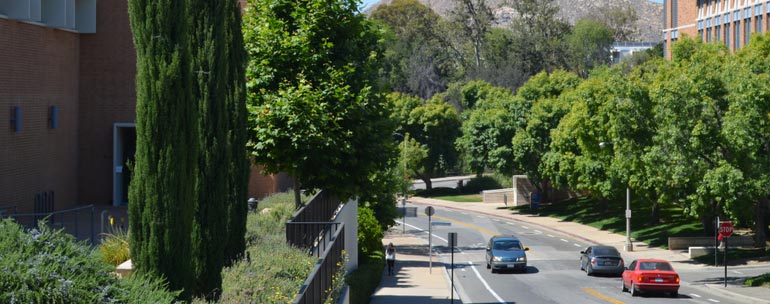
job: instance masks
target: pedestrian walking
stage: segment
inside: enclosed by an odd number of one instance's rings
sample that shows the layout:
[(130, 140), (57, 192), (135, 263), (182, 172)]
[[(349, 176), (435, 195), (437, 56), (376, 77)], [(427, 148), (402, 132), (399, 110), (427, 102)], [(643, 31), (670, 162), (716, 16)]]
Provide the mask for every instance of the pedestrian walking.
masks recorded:
[(385, 255), (387, 264), (388, 271), (388, 275), (391, 276), (393, 275), (394, 266), (396, 253), (395, 248), (392, 243), (389, 243), (389, 244), (386, 249)]

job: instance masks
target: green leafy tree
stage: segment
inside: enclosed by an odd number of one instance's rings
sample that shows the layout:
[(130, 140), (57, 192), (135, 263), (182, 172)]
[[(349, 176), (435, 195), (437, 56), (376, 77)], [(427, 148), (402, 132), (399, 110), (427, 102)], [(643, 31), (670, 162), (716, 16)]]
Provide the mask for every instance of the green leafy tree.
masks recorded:
[(566, 67), (566, 49), (564, 37), (570, 32), (570, 25), (556, 16), (560, 8), (555, 5), (553, 0), (517, 0), (512, 2), (512, 6), (518, 15), (512, 22), (510, 27), (516, 42), (515, 51), (522, 66), (522, 70), (526, 75), (531, 76), (544, 70), (549, 71)]
[(387, 163), (387, 156), (380, 152), (387, 148), (387, 141), (391, 134), (384, 100), (377, 95), (374, 85), (379, 55), (379, 34), (363, 15), (358, 14), (357, 2), (352, 0), (332, 1), (311, 0), (291, 3), (274, 0), (257, 0), (252, 2), (244, 17), (244, 35), (249, 61), (246, 73), (250, 116), (251, 140), (249, 146), (254, 160), (268, 173), (286, 172), (294, 178), (297, 207), (301, 205), (299, 189), (326, 189), (342, 198), (359, 193), (368, 186), (370, 173), (384, 168)]
[(189, 298), (195, 284), (195, 271), (192, 266), (193, 252), (191, 233), (198, 198), (195, 191), (199, 152), (198, 139), (198, 110), (191, 88), (192, 78), (190, 65), (191, 57), (189, 52), (190, 34), (188, 18), (168, 18), (172, 14), (187, 14), (189, 1), (168, 0), (160, 1), (133, 0), (128, 2), (130, 23), (137, 54), (137, 74), (136, 79), (137, 101), (137, 116), (136, 121), (137, 143), (133, 176), (129, 190), (130, 245), (133, 263), (138, 273), (167, 278), (171, 290), (185, 289), (182, 298)]
[(626, 102), (617, 88), (623, 88), (624, 75), (615, 69), (611, 70), (605, 69), (591, 76), (574, 89), (561, 96), (567, 104), (572, 104), (570, 111), (561, 120), (557, 128), (553, 130), (550, 149), (544, 157), (545, 176), (566, 184), (572, 189), (586, 192), (595, 197), (602, 199), (601, 204), (607, 204), (606, 198), (611, 198), (618, 193), (620, 189), (626, 189), (625, 179), (621, 176), (612, 175), (610, 169), (612, 157), (610, 153), (603, 152), (599, 142), (615, 143), (609, 136), (613, 116), (620, 104)]
[(483, 66), (483, 57), (482, 53), (484, 46), (486, 36), (489, 31), (494, 20), (494, 15), (485, 0), (454, 0), (454, 5), (450, 12), (453, 25), (458, 28), (461, 35), (457, 36), (468, 40), (472, 50), (471, 52), (473, 60), (471, 68), (481, 69)]
[(457, 140), (456, 145), (462, 156), (465, 164), (480, 178), (487, 168), (493, 168), (500, 162), (495, 157), (506, 159), (510, 156), (511, 140), (515, 132), (517, 119), (516, 114), (522, 111), (516, 111), (514, 105), (518, 100), (505, 88), (494, 87), (484, 81), (475, 81), (467, 84), (463, 89), (463, 104), (470, 105), (472, 109), (463, 113), (462, 134)]
[[(408, 167), (409, 173), (413, 173), (416, 177), (425, 181), (427, 190), (433, 188), (429, 178), (441, 176), (454, 167), (457, 161), (457, 152), (454, 146), (455, 139), (459, 136), (460, 128), (460, 119), (454, 107), (442, 100), (440, 94), (424, 103), (420, 98), (397, 93), (387, 96), (391, 101), (392, 109), (391, 119), (401, 124), (395, 130), (400, 134), (408, 134), (418, 143), (421, 148), (417, 149), (408, 148)], [(420, 158), (422, 148), (427, 152), (427, 156), (417, 165), (412, 165), (415, 159)], [(407, 148), (413, 145), (407, 144)]]
[(446, 89), (447, 81), (451, 78), (454, 71), (452, 62), (455, 61), (446, 48), (447, 44), (442, 32), (441, 17), (429, 8), (416, 0), (397, 0), (378, 6), (371, 14), (371, 19), (386, 25), (385, 48), (382, 68), (383, 80), (393, 91), (428, 98)]
[[(575, 87), (580, 83), (580, 79), (577, 75), (560, 70), (548, 74), (543, 72), (538, 74), (530, 79), (531, 85), (529, 81), (520, 92), (523, 96), (535, 99), (528, 101), (532, 106), (527, 111), (523, 120), (511, 141), (512, 145), (512, 166), (524, 172), (542, 195), (544, 202), (549, 200), (550, 181), (543, 176), (542, 158), (549, 151), (551, 140), (551, 131), (556, 128), (561, 120), (571, 109), (573, 100), (568, 98), (558, 98), (562, 95), (567, 95), (566, 91)], [(536, 94), (535, 89), (539, 90)]]
[(574, 26), (571, 33), (566, 38), (570, 53), (570, 69), (583, 77), (587, 77), (590, 70), (597, 66), (609, 64), (611, 59), (611, 52), (613, 40), (613, 35), (611, 29), (599, 22), (589, 19), (580, 19)]
[(760, 247), (764, 245), (768, 237), (766, 233), (767, 219), (770, 212), (770, 175), (766, 174), (770, 171), (770, 87), (766, 84), (770, 83), (770, 67), (767, 63), (770, 58), (770, 35), (758, 35), (753, 37), (749, 45), (737, 52), (734, 59), (735, 65), (730, 71), (733, 78), (728, 81), (730, 109), (724, 117), (723, 136), (727, 141), (726, 145), (732, 147), (732, 167), (740, 170), (744, 183), (740, 186), (743, 194), (750, 199), (733, 201), (728, 207), (731, 213), (747, 219), (753, 217), (753, 228), (755, 236), (755, 246)]

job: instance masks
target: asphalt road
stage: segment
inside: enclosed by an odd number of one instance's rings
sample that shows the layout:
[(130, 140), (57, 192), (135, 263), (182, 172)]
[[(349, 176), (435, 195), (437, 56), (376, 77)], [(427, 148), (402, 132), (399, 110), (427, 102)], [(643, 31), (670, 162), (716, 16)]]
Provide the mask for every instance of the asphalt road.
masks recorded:
[[(525, 223), (499, 219), (483, 215), (435, 207), (436, 213), (431, 219), (434, 224), (431, 229), (435, 261), (441, 260), (446, 266), (447, 273), (452, 273), (451, 260), (454, 260), (454, 285), (463, 303), (653, 303), (737, 303), (736, 299), (728, 298), (707, 288), (702, 284), (720, 282), (724, 275), (711, 269), (679, 271), (682, 281), (678, 298), (670, 298), (664, 295), (644, 295), (640, 297), (631, 297), (629, 293), (622, 293), (620, 279), (616, 277), (602, 276), (587, 276), (578, 266), (579, 251), (590, 245), (581, 240), (577, 240), (542, 227), (530, 227)], [(518, 236), (524, 245), (529, 247), (528, 255), (528, 267), (526, 273), (491, 273), (485, 266), (485, 243), (494, 234), (512, 234)], [(406, 230), (428, 240), (428, 218), (425, 214), (422, 206), (412, 205), (418, 207), (417, 217), (406, 217)], [(447, 246), (448, 232), (457, 232), (458, 245), (453, 258)], [(765, 273), (763, 269), (741, 268), (742, 272)]]

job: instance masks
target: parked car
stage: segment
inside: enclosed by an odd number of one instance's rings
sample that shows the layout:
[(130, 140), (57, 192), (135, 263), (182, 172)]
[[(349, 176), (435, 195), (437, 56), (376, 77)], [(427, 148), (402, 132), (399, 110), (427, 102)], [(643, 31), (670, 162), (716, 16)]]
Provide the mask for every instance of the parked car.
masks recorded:
[(678, 290), (680, 286), (680, 277), (668, 261), (653, 259), (640, 259), (632, 261), (622, 275), (622, 292), (630, 291), (631, 295), (635, 296), (642, 292), (660, 292), (667, 293), (673, 297), (678, 297)]
[(501, 235), (490, 237), (490, 239), (486, 248), (486, 255), (487, 269), (491, 269), (491, 272), (494, 273), (498, 270), (505, 270), (509, 269), (522, 271), (526, 271), (527, 265), (526, 251), (530, 248), (523, 246), (517, 237), (511, 235), (507, 236)]
[(619, 277), (624, 271), (624, 261), (615, 247), (595, 245), (594, 246), (590, 246), (583, 251), (580, 251), (580, 269), (585, 271), (588, 276), (599, 273), (618, 275)]

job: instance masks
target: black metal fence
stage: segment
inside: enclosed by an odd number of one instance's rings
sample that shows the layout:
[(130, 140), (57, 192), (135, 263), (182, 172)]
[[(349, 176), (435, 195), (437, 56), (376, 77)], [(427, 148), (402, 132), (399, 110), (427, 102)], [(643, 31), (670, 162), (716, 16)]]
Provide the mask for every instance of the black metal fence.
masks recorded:
[(14, 213), (5, 215), (5, 217), (13, 218), (17, 223), (28, 229), (37, 227), (40, 221), (44, 221), (50, 227), (57, 230), (62, 229), (67, 233), (71, 234), (80, 240), (88, 240), (92, 245), (96, 245), (94, 223), (94, 205), (88, 205), (80, 207), (64, 210), (49, 212), (20, 214)]
[(290, 221), (295, 222), (326, 222), (331, 221), (340, 205), (340, 200), (324, 191), (320, 191), (303, 207), (297, 210)]
[(344, 224), (339, 224), (336, 228), (336, 232), (332, 235), (328, 244), (324, 250), (318, 262), (304, 283), (299, 293), (292, 303), (305, 304), (323, 303), (328, 297), (334, 282), (334, 275), (337, 274), (342, 266), (344, 257), (343, 255), (345, 234), (344, 233)]
[(291, 222), (287, 222), (286, 226), (287, 242), (292, 246), (308, 250), (310, 254), (319, 257), (327, 248), (333, 239), (333, 234), (338, 231), (341, 223), (333, 222), (303, 222), (299, 223)]

